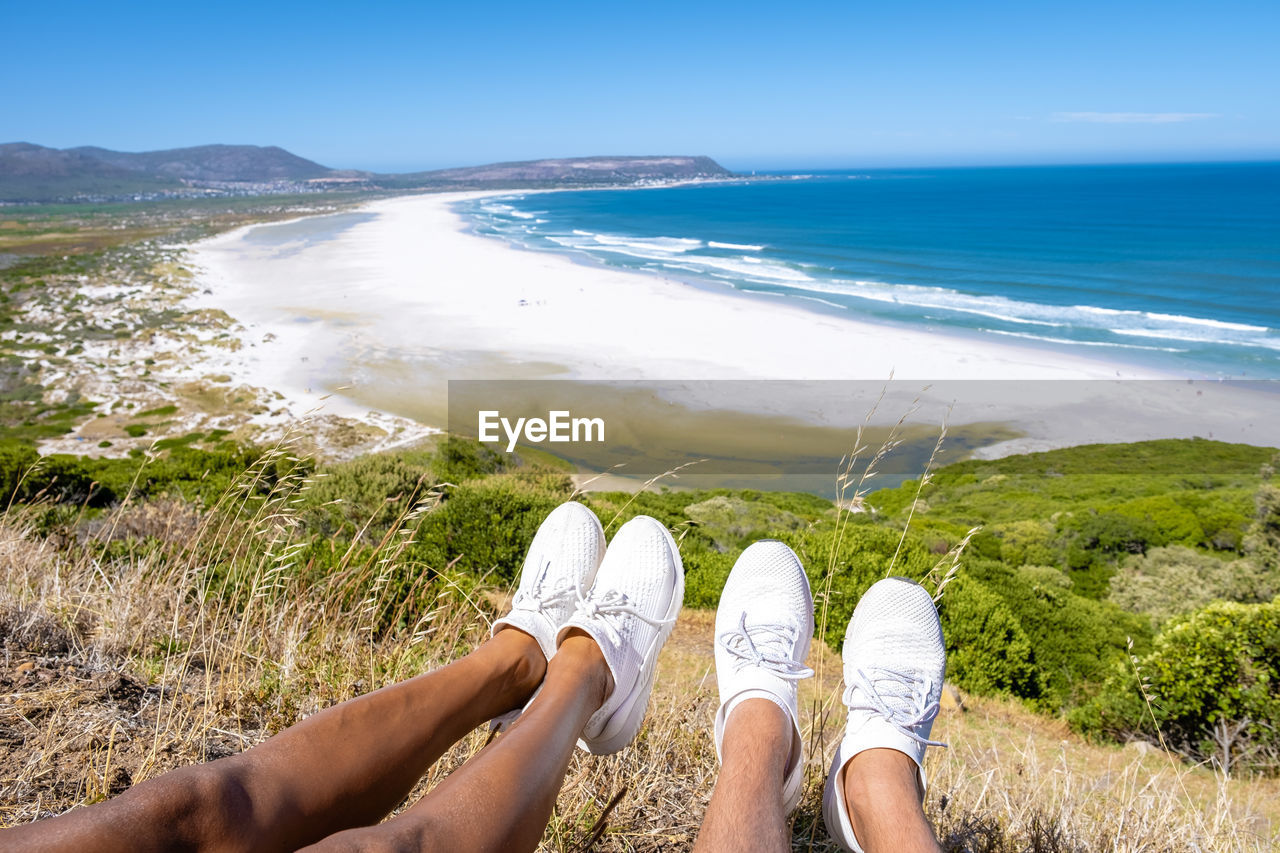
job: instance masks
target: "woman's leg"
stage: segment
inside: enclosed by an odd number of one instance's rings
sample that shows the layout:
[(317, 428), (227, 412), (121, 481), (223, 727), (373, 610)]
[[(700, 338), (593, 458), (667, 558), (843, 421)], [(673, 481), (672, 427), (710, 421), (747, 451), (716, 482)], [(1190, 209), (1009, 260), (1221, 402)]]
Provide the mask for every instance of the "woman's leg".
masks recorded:
[(202, 765), (182, 768), (141, 783), (111, 800), (48, 820), (0, 832), (0, 850), (46, 851), (293, 850), (344, 829), (378, 822), (403, 799), (433, 762), (454, 743), (481, 723), (525, 703), (543, 678), (547, 662), (535, 639), (519, 630), (503, 630), (467, 656), (443, 668), (326, 709), (241, 754)]
[(683, 569), (676, 546), (668, 531), (652, 518), (639, 516), (622, 526), (599, 567), (592, 588), (579, 603), (574, 614), (555, 634), (558, 644), (540, 691), (507, 733), (464, 764), (412, 808), (382, 825), (340, 833), (317, 844), (311, 853), (346, 851), (533, 851), (543, 835), (577, 740), (595, 754), (608, 754), (624, 748), (639, 732), (648, 703), (657, 657), (683, 604)]
[(309, 849), (309, 853), (336, 853), (340, 851), (533, 851), (543, 835), (576, 742), (586, 723), (612, 689), (609, 669), (597, 643), (585, 634), (572, 634), (566, 637), (548, 667), (544, 686), (509, 731), (464, 764), (407, 811), (378, 826), (353, 829), (328, 837)]

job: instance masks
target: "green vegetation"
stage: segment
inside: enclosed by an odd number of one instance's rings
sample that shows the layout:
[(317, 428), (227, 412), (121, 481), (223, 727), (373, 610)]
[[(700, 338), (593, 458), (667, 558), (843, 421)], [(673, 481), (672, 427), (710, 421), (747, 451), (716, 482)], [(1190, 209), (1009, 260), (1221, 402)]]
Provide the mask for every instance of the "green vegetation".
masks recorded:
[(176, 405), (170, 404), (143, 411), (135, 414), (131, 417), (140, 418), (152, 416), (164, 416), (176, 414), (178, 410)]
[[(725, 489), (577, 495), (597, 512), (609, 533), (638, 513), (656, 517), (678, 537), (686, 572), (686, 606), (712, 609), (738, 553), (756, 538), (777, 538), (792, 545), (805, 563), (819, 606), (821, 639), (838, 649), (848, 617), (866, 587), (889, 574), (908, 576), (945, 591), (939, 605), (948, 647), (948, 679), (971, 693), (1015, 697), (1038, 711), (1066, 717), (1077, 729), (1099, 737), (1155, 739), (1160, 734), (1190, 757), (1214, 759), (1227, 769), (1277, 769), (1280, 704), (1275, 698), (1280, 671), (1280, 494), (1273, 481), (1272, 450), (1195, 440), (1067, 449), (1000, 460), (963, 462), (932, 473), (923, 491), (915, 481), (866, 496), (867, 512), (849, 513), (813, 495)], [(303, 535), (297, 554), (300, 576), (318, 584), (362, 570), (379, 592), (368, 614), (375, 629), (409, 628), (435, 605), (421, 593), (442, 572), (456, 591), (512, 584), (534, 531), (552, 507), (576, 495), (571, 479), (561, 468), (495, 453), (475, 443), (451, 438), (430, 449), (374, 455), (326, 465), (226, 443), (221, 435), (196, 433), (156, 443), (154, 458), (99, 460), (54, 455), (38, 461), (34, 450), (19, 442), (0, 443), (0, 488), (21, 502), (46, 499), (46, 527), (85, 522), (131, 493), (138, 499), (178, 498), (217, 515), (222, 497), (249, 470), (255, 473), (240, 492), (265, 496), (287, 481), (305, 482), (292, 499)], [(373, 562), (394, 543), (395, 559)], [(59, 505), (79, 507), (73, 520)]]

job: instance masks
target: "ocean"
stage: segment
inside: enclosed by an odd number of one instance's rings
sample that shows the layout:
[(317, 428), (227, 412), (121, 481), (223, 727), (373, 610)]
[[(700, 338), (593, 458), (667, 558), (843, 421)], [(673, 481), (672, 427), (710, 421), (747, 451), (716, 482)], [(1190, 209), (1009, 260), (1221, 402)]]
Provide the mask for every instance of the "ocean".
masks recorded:
[(873, 321), (1004, 339), (1195, 377), (1280, 378), (1280, 163), (973, 168), (772, 174), (761, 180), (630, 190), (597, 190), (520, 194), (467, 201), (457, 207), (478, 233), (498, 237), (528, 249), (564, 253), (585, 261), (639, 270), (687, 282), (782, 298), (817, 311), (844, 313)]

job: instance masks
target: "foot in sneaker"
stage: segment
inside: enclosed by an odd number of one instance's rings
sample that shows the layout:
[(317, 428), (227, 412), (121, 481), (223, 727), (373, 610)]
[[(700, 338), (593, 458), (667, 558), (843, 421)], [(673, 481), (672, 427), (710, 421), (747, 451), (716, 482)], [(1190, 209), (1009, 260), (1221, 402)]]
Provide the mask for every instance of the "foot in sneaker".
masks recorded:
[[(557, 633), (573, 614), (578, 600), (592, 584), (605, 552), (605, 538), (601, 524), (593, 512), (581, 503), (567, 502), (554, 509), (538, 528), (523, 565), (510, 613), (492, 623), (491, 636), (507, 628), (514, 628), (534, 637), (548, 661), (555, 655)], [(492, 729), (504, 729), (518, 717), (523, 709), (517, 709), (493, 720)]]
[(641, 726), (654, 679), (657, 656), (670, 633), (683, 602), (684, 581), (682, 564), (675, 541), (665, 527), (648, 516), (638, 516), (622, 526), (612, 540), (590, 591), (578, 601), (576, 612), (558, 632), (557, 639), (561, 641), (575, 628), (591, 637), (599, 646), (609, 669), (613, 687), (600, 708), (589, 718), (578, 745), (593, 754), (609, 754), (621, 750), (633, 740)]
[(792, 751), (785, 768), (783, 791), (784, 810), (789, 813), (798, 804), (803, 776), (802, 740), (798, 723), (798, 682), (813, 675), (813, 671), (804, 666), (814, 628), (813, 603), (808, 581), (798, 557), (784, 543), (767, 539), (750, 545), (737, 560), (726, 582), (716, 614), (715, 660), (721, 704), (715, 718), (715, 746), (721, 760), (725, 727), (733, 709), (748, 698), (772, 699), (787, 714), (792, 730)]
[(930, 596), (917, 582), (895, 577), (876, 582), (861, 598), (850, 621), (843, 646), (844, 702), (848, 708), (846, 731), (833, 760), (824, 792), (824, 818), (829, 834), (847, 850), (862, 851), (856, 839), (844, 792), (844, 769), (862, 751), (880, 748), (895, 749), (915, 761), (922, 792), (926, 784), (922, 764), (926, 746), (946, 746), (928, 738), (937, 713), (945, 672), (945, 650), (938, 614)]

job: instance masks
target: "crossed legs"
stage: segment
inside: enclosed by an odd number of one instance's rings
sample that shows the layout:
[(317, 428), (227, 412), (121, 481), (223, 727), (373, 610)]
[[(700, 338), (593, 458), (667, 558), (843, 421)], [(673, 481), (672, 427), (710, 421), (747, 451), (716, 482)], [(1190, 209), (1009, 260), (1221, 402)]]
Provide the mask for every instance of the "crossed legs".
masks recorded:
[[(546, 674), (546, 685), (517, 727), (455, 773), (403, 816), (372, 830), (375, 846), (388, 848), (401, 830), (437, 824), (439, 815), (468, 813), (461, 807), (471, 798), (499, 795), (532, 804), (530, 809), (487, 809), (469, 814), (508, 815), (516, 826), (505, 826), (497, 819), (458, 821), (454, 831), (478, 836), (462, 844), (466, 849), (533, 848), (542, 833), (575, 740), (587, 716), (599, 705), (607, 673), (593, 641), (570, 637), (551, 671), (535, 640), (518, 630), (502, 631), (467, 656), (440, 669), (324, 710), (241, 754), (202, 765), (182, 768), (135, 786), (114, 799), (52, 819), (15, 828), (0, 835), (0, 850), (97, 851), (224, 850), (293, 850), (351, 828), (377, 823), (404, 798), (431, 764), (464, 735), (488, 719), (524, 704)], [(491, 788), (474, 783), (487, 770), (496, 774)]]
[[(502, 851), (535, 849), (545, 830), (577, 739), (588, 719), (612, 689), (608, 668), (597, 644), (581, 633), (568, 635), (549, 664), (543, 689), (505, 735), (473, 757), (407, 811), (380, 825), (349, 830), (328, 837), (306, 850), (312, 853), (338, 853), (342, 851)], [(516, 632), (503, 630), (496, 638)]]

